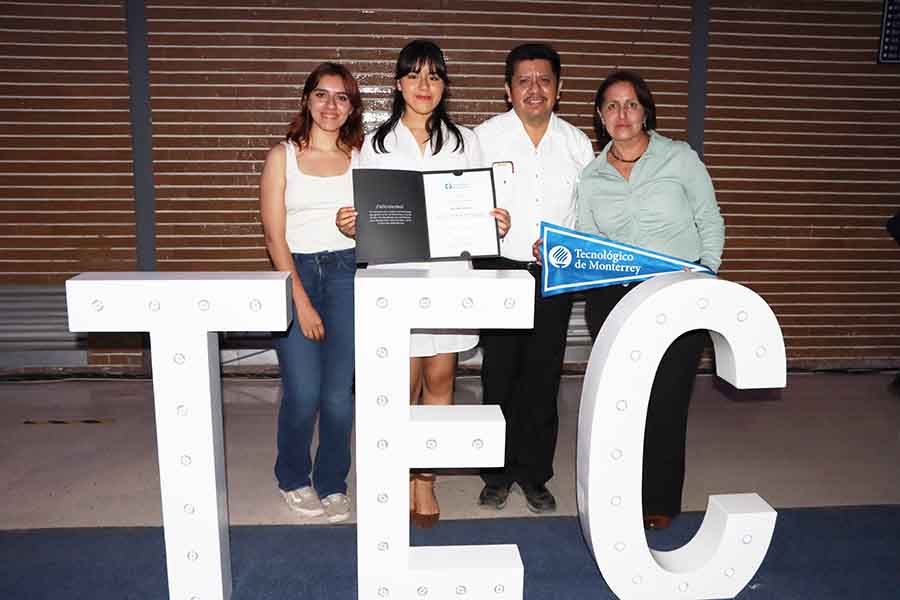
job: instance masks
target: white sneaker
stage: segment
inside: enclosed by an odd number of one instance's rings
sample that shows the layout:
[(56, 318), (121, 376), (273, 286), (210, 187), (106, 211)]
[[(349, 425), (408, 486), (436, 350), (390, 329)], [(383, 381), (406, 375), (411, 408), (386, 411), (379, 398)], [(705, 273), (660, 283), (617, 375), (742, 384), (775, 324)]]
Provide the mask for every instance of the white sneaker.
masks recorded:
[(340, 493), (335, 493), (327, 496), (320, 501), (324, 509), (326, 520), (332, 523), (336, 523), (344, 521), (349, 518), (350, 506), (350, 501), (346, 494)]
[(287, 503), (290, 508), (301, 515), (309, 517), (319, 516), (325, 513), (322, 503), (314, 490), (311, 486), (307, 486), (294, 490), (288, 491), (280, 490)]

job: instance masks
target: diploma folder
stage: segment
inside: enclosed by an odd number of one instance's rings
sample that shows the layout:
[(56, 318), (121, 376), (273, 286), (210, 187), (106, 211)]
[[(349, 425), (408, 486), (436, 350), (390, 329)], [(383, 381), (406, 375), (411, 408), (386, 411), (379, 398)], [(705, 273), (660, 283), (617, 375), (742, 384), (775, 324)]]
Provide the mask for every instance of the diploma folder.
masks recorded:
[(496, 204), (492, 168), (447, 171), (415, 171), (380, 169), (353, 169), (354, 205), (358, 212), (356, 232), (356, 258), (359, 263), (383, 263), (417, 261), (459, 260), (499, 256), (499, 238), (495, 218), (488, 213)]

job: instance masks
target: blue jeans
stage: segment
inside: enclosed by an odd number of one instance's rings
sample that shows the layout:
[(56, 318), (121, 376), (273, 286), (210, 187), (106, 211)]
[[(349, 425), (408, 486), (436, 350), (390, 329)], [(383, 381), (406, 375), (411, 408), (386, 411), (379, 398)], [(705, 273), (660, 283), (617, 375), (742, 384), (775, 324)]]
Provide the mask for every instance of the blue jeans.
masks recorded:
[[(292, 255), (303, 287), (324, 323), (325, 338), (319, 342), (306, 339), (299, 326), (296, 309), (292, 304), (293, 321), (287, 333), (274, 335), (282, 381), (283, 395), (279, 412), (277, 437), (278, 455), (274, 470), (280, 489), (288, 491), (312, 485), (321, 498), (333, 493), (346, 493), (346, 480), (351, 462), (350, 439), (354, 410), (352, 391), (354, 363), (354, 302), (355, 250)], [(309, 455), (317, 414), (319, 418), (319, 444), (313, 464)]]

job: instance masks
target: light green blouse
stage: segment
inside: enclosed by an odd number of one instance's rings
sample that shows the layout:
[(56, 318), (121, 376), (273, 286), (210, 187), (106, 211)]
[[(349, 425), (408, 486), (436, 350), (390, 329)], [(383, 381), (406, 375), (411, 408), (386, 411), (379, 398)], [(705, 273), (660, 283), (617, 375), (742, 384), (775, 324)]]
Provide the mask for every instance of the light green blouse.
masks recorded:
[(724, 221), (720, 213), (710, 177), (702, 162), (688, 144), (667, 138), (656, 132), (650, 132), (650, 145), (631, 170), (630, 180), (626, 180), (606, 161), (611, 142), (583, 169), (577, 191), (577, 229), (687, 260), (700, 262), (715, 271), (719, 270), (724, 243)]

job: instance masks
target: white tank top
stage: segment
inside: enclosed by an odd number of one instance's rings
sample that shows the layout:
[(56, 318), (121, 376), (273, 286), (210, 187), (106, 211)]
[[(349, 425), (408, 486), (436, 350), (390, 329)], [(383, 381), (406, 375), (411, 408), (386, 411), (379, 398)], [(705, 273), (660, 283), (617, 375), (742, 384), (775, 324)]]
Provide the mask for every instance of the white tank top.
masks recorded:
[(292, 253), (311, 253), (342, 250), (354, 247), (355, 241), (346, 237), (336, 228), (335, 219), (337, 211), (341, 206), (353, 206), (352, 168), (357, 161), (355, 150), (351, 159), (351, 166), (342, 175), (321, 177), (304, 174), (298, 167), (295, 144), (285, 141), (286, 153), (285, 191), (286, 223), (286, 240)]

